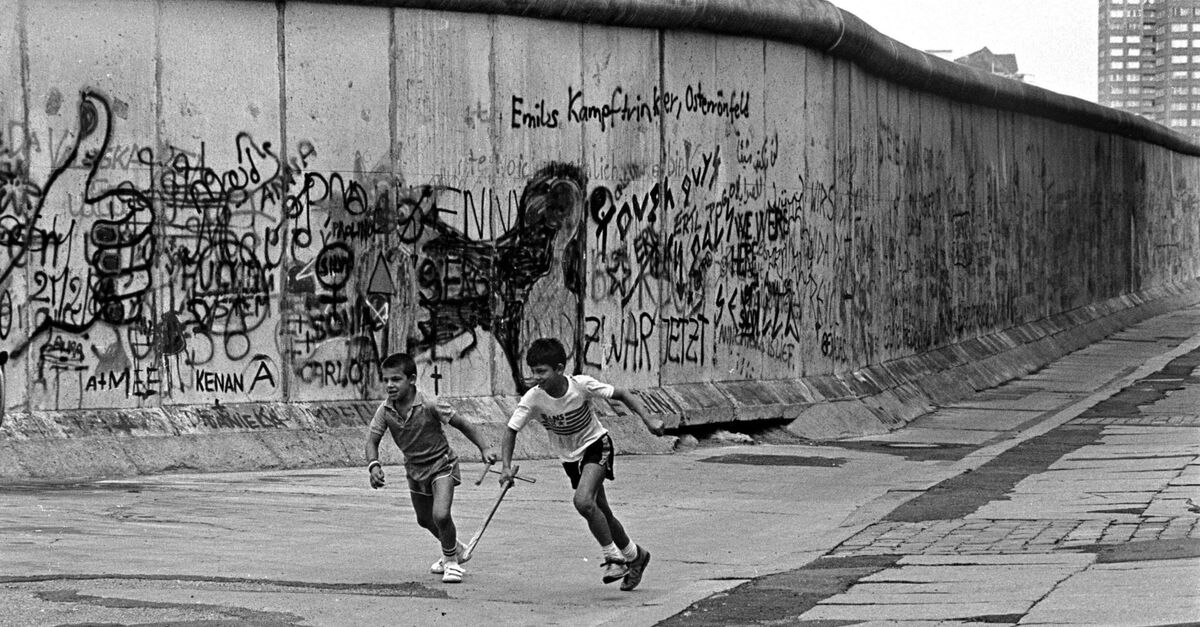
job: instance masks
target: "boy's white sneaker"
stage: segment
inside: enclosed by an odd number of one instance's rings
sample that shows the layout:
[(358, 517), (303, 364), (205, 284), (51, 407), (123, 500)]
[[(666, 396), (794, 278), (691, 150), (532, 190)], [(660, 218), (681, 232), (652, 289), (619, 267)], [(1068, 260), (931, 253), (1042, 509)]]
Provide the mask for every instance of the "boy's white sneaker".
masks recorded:
[(459, 563), (453, 563), (444, 564), (444, 571), (442, 579), (444, 583), (462, 583), (465, 571)]
[[(430, 572), (433, 574), (444, 574), (445, 570), (444, 561), (444, 557), (440, 557), (437, 561), (430, 566)], [(464, 554), (466, 547), (461, 541), (458, 542), (457, 553), (458, 561), (460, 564), (470, 560), (470, 556), (464, 558)]]

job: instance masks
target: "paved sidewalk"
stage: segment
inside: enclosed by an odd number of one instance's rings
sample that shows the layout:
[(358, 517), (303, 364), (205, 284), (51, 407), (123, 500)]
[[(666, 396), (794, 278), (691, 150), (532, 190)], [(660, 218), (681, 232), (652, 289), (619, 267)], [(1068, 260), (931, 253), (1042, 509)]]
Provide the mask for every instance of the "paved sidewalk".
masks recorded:
[[(668, 624), (828, 624), (1153, 625), (1200, 623), (1200, 349), (1193, 333), (1200, 329), (1200, 314), (1191, 309), (1154, 319), (1072, 355), (1035, 374), (921, 418), (905, 430), (843, 444), (861, 449), (882, 445), (951, 452), (965, 444), (980, 446), (954, 464), (963, 471), (911, 497), (803, 569), (764, 578), (689, 608)], [(784, 582), (796, 603), (763, 603), (778, 583)], [(1165, 353), (1162, 348), (1185, 339), (1183, 344)]]
[[(619, 456), (608, 499), (635, 539), (654, 553), (643, 584), (631, 594), (600, 584), (599, 551), (570, 505), (567, 481), (554, 461), (521, 462), (522, 472), (539, 480), (509, 492), (460, 585), (446, 585), (426, 570), (438, 554), (435, 541), (415, 524), (401, 481), (372, 492), (361, 469), (156, 476), (69, 486), (32, 485), (0, 487), (0, 625), (448, 625), (1017, 624), (1169, 624), (1200, 620), (1200, 541), (1197, 524), (1200, 496), (1200, 379), (1200, 309), (1186, 309), (1146, 321), (1035, 373), (926, 416), (899, 432), (851, 441), (695, 448), (672, 455)], [(454, 508), (460, 535), (472, 534), (495, 499), (497, 485), (470, 486), (480, 466), (467, 463)]]

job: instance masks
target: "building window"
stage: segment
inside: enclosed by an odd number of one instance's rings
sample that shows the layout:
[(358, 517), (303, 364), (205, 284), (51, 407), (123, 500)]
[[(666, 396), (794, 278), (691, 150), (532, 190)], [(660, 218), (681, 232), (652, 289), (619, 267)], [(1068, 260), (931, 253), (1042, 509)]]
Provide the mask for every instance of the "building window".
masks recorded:
[(1111, 94), (1120, 95), (1125, 93), (1125, 88), (1117, 86), (1112, 86), (1110, 90)]
[(1130, 35), (1125, 37), (1125, 43), (1132, 43), (1136, 44), (1141, 42), (1141, 37), (1137, 35)]
[(1125, 17), (1125, 10), (1115, 9), (1114, 10), (1110, 10), (1109, 15), (1110, 18), (1121, 18)]
[(1172, 111), (1187, 111), (1189, 107), (1188, 108), (1188, 103), (1171, 103), (1168, 108)]
[(1171, 42), (1171, 47), (1176, 49), (1181, 48), (1188, 48), (1188, 40), (1184, 39), (1172, 39)]
[(1171, 119), (1169, 124), (1173, 127), (1187, 126), (1189, 120), (1183, 119)]
[(1187, 32), (1189, 29), (1189, 25), (1185, 23), (1174, 23), (1170, 25), (1170, 31), (1175, 33), (1182, 32)]
[(1135, 61), (1131, 61), (1126, 64), (1127, 69), (1139, 69), (1140, 67), (1140, 62)]
[(1190, 120), (1190, 125), (1193, 126), (1200, 126), (1200, 118), (1194, 118)]
[(1200, 86), (1195, 86), (1191, 87), (1191, 94), (1194, 95), (1200, 95)]
[(1175, 79), (1186, 79), (1188, 76), (1188, 72), (1181, 70), (1175, 70), (1170, 73), (1170, 78)]
[(1141, 74), (1125, 74), (1125, 80), (1132, 82), (1137, 82), (1141, 80)]
[(1138, 94), (1142, 93), (1142, 89), (1140, 87), (1136, 86), (1130, 86), (1128, 89), (1128, 93), (1131, 94)]
[(1189, 88), (1185, 86), (1171, 86), (1171, 94), (1176, 95), (1187, 95), (1189, 92)]
[(1173, 64), (1183, 64), (1187, 63), (1189, 58), (1188, 55), (1172, 55), (1170, 58), (1170, 62)]
[(1115, 61), (1110, 63), (1110, 69), (1124, 69), (1124, 62)]
[(1200, 55), (1193, 55), (1191, 58), (1191, 62), (1194, 63), (1200, 63)]
[(1115, 48), (1110, 50), (1110, 56), (1119, 57), (1125, 55), (1125, 49)]

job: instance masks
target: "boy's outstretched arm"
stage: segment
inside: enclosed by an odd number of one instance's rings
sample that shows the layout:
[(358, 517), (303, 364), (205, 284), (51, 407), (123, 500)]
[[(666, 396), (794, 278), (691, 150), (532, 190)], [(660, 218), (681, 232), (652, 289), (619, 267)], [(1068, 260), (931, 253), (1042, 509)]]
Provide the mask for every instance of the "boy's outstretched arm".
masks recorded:
[(510, 482), (514, 476), (511, 465), (512, 457), (515, 448), (515, 444), (517, 433), (514, 429), (506, 426), (501, 442), (501, 458), (502, 468), (499, 482), (503, 484)]
[(378, 460), (379, 454), (378, 447), (383, 435), (368, 431), (368, 434), (365, 449), (365, 455), (368, 466), (371, 487), (376, 489), (385, 486), (385, 479), (381, 463)]
[(664, 423), (661, 419), (649, 416), (644, 405), (639, 397), (630, 390), (623, 388), (615, 388), (613, 393), (612, 398), (620, 401), (628, 407), (638, 415), (651, 433), (656, 436), (662, 436), (664, 433)]
[(489, 464), (496, 462), (498, 458), (495, 451), (490, 447), (475, 426), (460, 416), (456, 414), (450, 418), (449, 424), (465, 435), (480, 451), (483, 462)]

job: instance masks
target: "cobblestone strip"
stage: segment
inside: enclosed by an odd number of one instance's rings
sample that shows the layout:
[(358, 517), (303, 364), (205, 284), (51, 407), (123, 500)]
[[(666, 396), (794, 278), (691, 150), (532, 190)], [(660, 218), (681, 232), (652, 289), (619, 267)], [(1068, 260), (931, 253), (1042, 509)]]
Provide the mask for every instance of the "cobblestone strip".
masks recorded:
[(1104, 416), (1098, 417), (1085, 415), (1071, 420), (1066, 424), (1077, 425), (1094, 425), (1109, 426), (1113, 425), (1132, 426), (1166, 426), (1170, 427), (1189, 426), (1195, 427), (1200, 426), (1200, 416), (1190, 415), (1153, 415), (1126, 417), (1114, 416)]
[(929, 521), (925, 522), (885, 522), (872, 525), (842, 543), (830, 555), (838, 557), (873, 555), (936, 555), (951, 554), (968, 555), (1043, 552), (1098, 545), (1114, 545), (1134, 541), (1143, 541), (1200, 538), (1200, 516), (1161, 517), (1155, 516), (1129, 521), (1106, 519), (1003, 520), (981, 519)]

